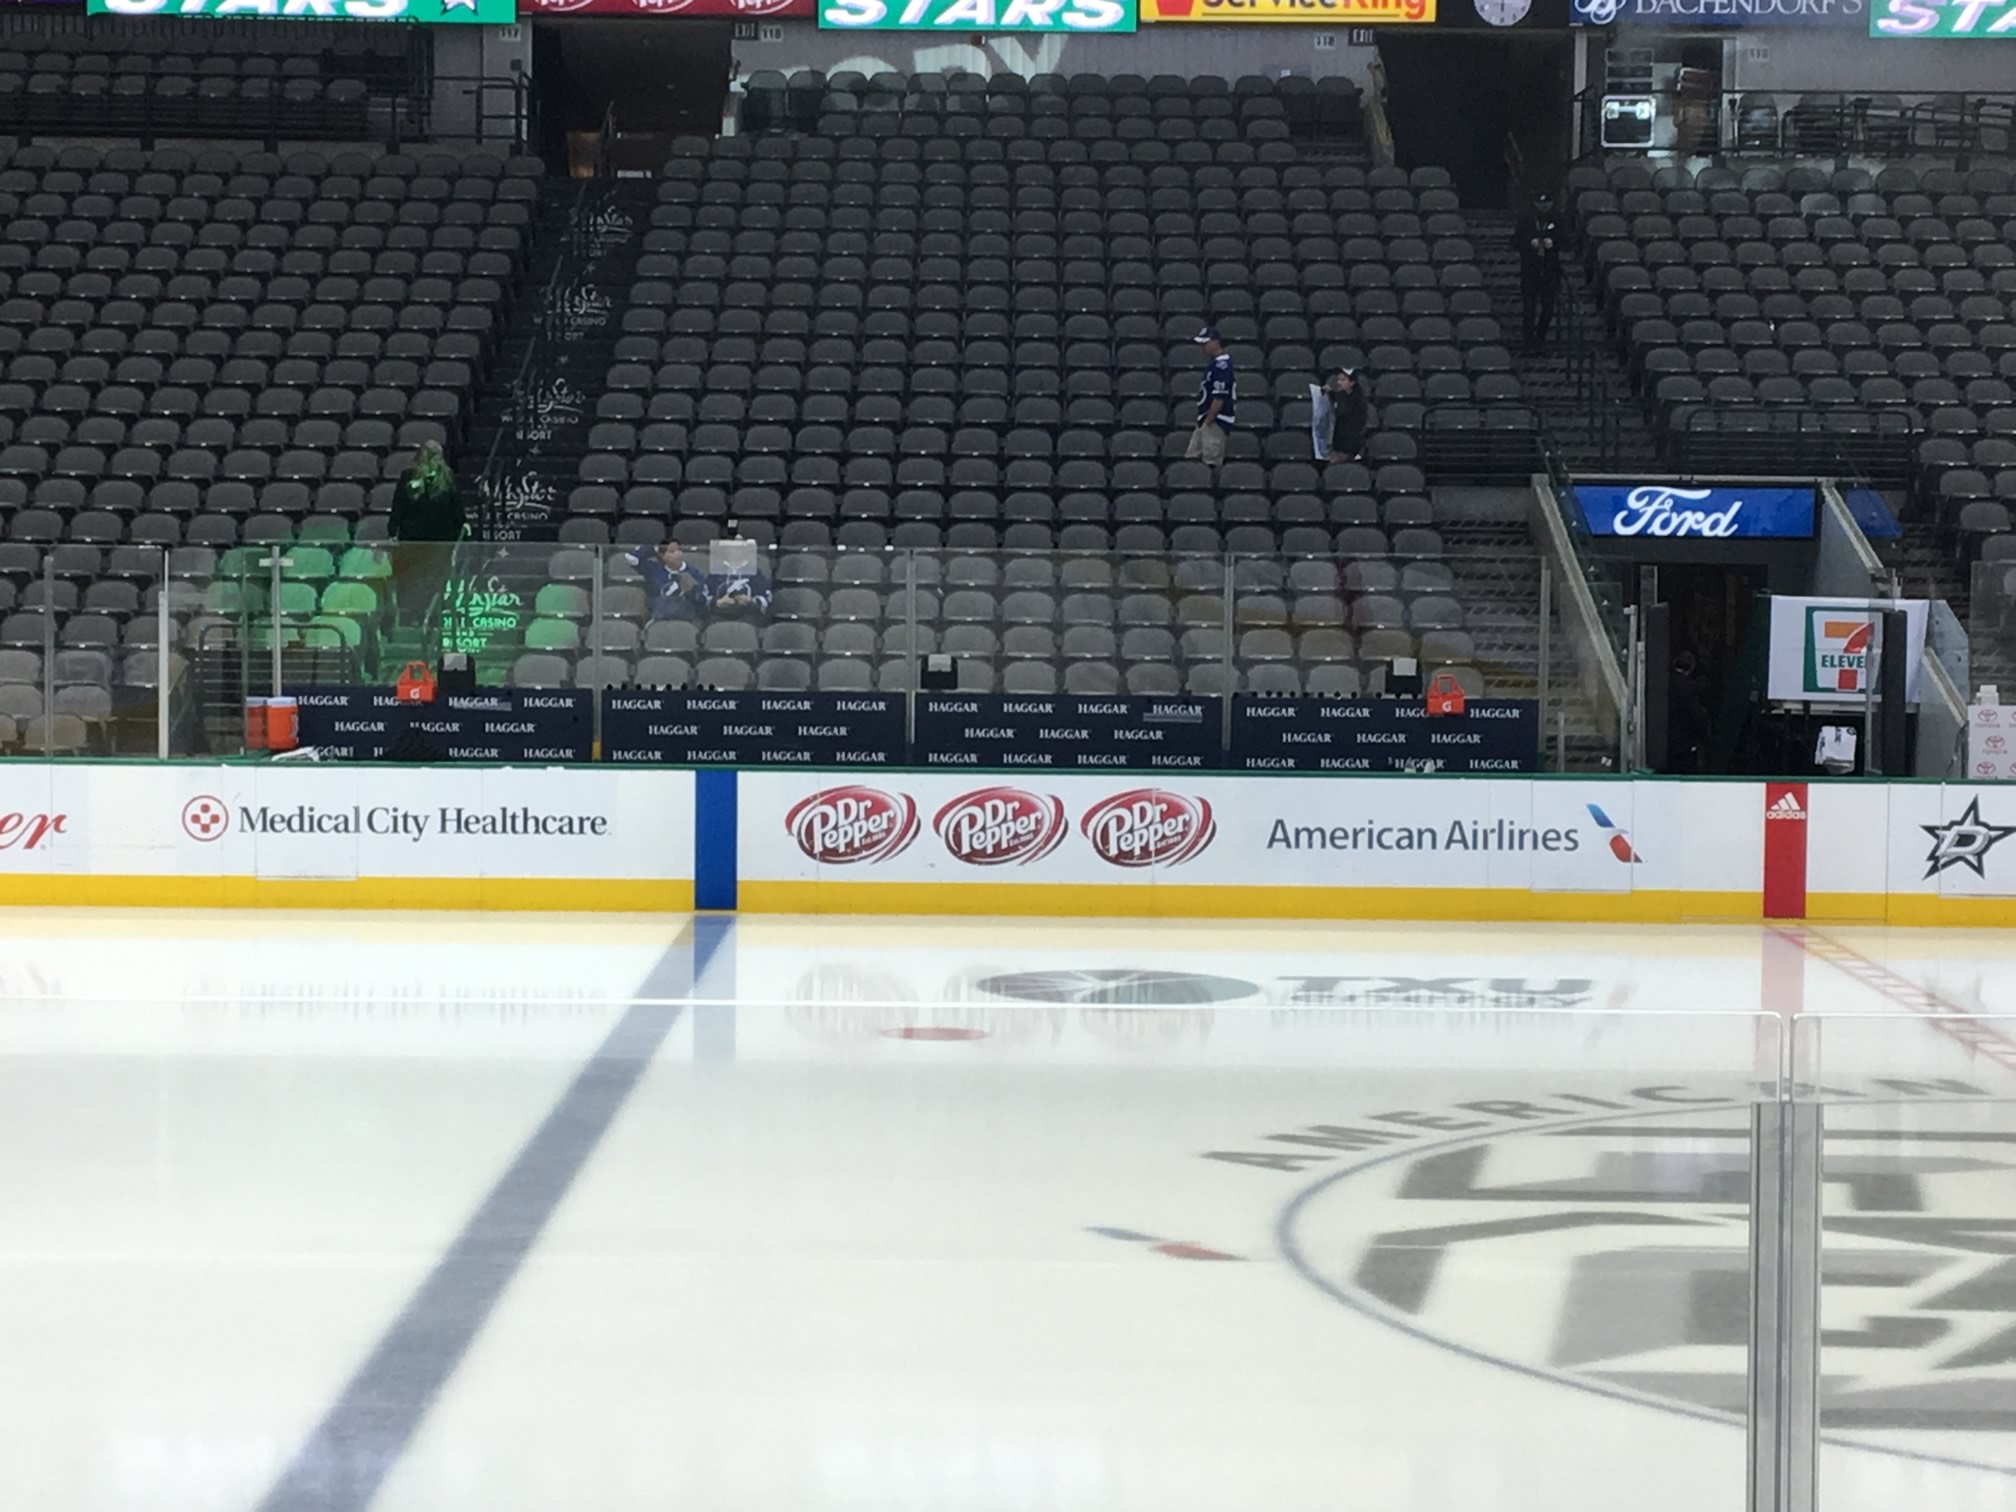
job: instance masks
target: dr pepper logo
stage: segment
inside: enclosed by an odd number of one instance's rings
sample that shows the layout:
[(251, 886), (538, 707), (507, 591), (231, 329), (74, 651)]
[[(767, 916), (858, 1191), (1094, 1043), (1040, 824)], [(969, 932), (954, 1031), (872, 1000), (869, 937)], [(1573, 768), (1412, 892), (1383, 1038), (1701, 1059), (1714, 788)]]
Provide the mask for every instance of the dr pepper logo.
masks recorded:
[(789, 810), (786, 822), (789, 833), (808, 857), (817, 862), (847, 864), (887, 860), (901, 853), (915, 839), (920, 824), (913, 799), (858, 784), (818, 791)]
[(1116, 866), (1137, 867), (1181, 864), (1203, 852), (1215, 836), (1215, 821), (1208, 801), (1156, 789), (1139, 789), (1117, 794), (1084, 813), (1080, 828), (1100, 858)]
[(1026, 865), (1052, 853), (1061, 843), (1070, 828), (1062, 799), (998, 785), (966, 794), (941, 807), (934, 820), (934, 828), (953, 858), (971, 865), (990, 866), (1017, 863)]

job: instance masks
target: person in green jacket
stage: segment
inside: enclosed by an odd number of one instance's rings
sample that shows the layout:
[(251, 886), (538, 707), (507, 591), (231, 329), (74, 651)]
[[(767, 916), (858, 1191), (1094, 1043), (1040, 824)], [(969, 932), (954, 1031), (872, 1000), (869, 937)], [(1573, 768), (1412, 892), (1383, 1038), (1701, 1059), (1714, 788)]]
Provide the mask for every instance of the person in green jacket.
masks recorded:
[(395, 486), (387, 532), (396, 545), (392, 555), (392, 572), (397, 618), (401, 626), (417, 625), (446, 580), (452, 564), (454, 544), (466, 533), (466, 518), (456, 482), (439, 443), (431, 440), (421, 443), (413, 462)]

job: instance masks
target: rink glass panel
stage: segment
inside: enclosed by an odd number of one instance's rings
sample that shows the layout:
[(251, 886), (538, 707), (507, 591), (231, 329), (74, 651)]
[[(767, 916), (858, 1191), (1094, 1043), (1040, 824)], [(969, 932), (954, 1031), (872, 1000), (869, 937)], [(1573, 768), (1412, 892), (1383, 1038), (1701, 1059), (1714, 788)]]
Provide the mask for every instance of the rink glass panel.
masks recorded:
[(1866, 1512), (1901, 1505), (1937, 1506), (1944, 1512), (1987, 1512), (2016, 1498), (2016, 1018), (1959, 1012), (1973, 993), (1962, 972), (1939, 993), (1949, 1007), (1921, 1014), (1809, 1015), (1796, 1022), (1796, 1076), (1821, 1111), (1824, 1132), (1819, 1512)]

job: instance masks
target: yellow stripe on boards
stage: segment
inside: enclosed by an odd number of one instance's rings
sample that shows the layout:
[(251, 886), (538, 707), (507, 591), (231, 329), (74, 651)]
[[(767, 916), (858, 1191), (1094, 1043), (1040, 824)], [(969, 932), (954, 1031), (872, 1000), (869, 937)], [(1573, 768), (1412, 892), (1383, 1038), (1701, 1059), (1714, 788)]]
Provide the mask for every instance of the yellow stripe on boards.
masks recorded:
[[(1893, 904), (1902, 901), (1902, 896), (1894, 899), (1885, 894), (1869, 892), (1826, 892), (1809, 890), (1806, 895), (1804, 920), (1789, 922), (1879, 924), (1887, 922)], [(1924, 901), (1937, 901), (1929, 897)]]
[(1366, 888), (1022, 883), (762, 882), (743, 880), (738, 885), (738, 906), (743, 913), (767, 913), (1440, 920), (1456, 921), (1675, 922), (1686, 920), (1754, 920), (1762, 917), (1760, 892), (1639, 891), (1627, 893), (1566, 893), (1464, 888)]
[[(2016, 925), (2016, 897), (1971, 897), (1930, 894), (1895, 894), (1873, 899), (1879, 905), (1887, 901), (1887, 910), (1878, 915), (1885, 923), (1907, 927), (1968, 927), (2007, 928)], [(1872, 917), (1866, 910), (1849, 916), (1865, 923)]]
[(518, 879), (445, 878), (272, 879), (237, 877), (30, 875), (0, 874), (0, 906), (444, 910), (688, 913), (693, 909), (693, 883), (688, 880)]

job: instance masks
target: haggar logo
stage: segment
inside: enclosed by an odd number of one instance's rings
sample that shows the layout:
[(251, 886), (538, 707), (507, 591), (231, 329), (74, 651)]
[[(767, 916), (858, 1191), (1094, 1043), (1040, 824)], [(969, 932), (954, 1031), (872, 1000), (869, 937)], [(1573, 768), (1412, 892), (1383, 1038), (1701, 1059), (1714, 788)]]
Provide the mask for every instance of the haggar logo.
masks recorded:
[[(1332, 1298), (1467, 1355), (1612, 1396), (1739, 1423), (1746, 1412), (1751, 1156), (1746, 1110), (1723, 1090), (1657, 1085), (1597, 1098), (1582, 1094), (1475, 1100), (1440, 1113), (1389, 1113), (1263, 1137), (1252, 1150), (1207, 1152), (1213, 1158), (1264, 1169), (1309, 1171), (1316, 1161), (1346, 1162), (1292, 1199), (1279, 1224), (1283, 1254), (1297, 1271)], [(2016, 1434), (2016, 1228), (2006, 1216), (2016, 1165), (2006, 1134), (1979, 1121), (1981, 1089), (1959, 1081), (1896, 1080), (1827, 1090), (1823, 1424), (1831, 1432)], [(2016, 1444), (1991, 1438), (1966, 1452), (2016, 1462)], [(1911, 1452), (1891, 1439), (1866, 1448)], [(1594, 1102), (1619, 1110), (1609, 1117), (1586, 1110)], [(1535, 1327), (1534, 1304), (1553, 1313)]]

